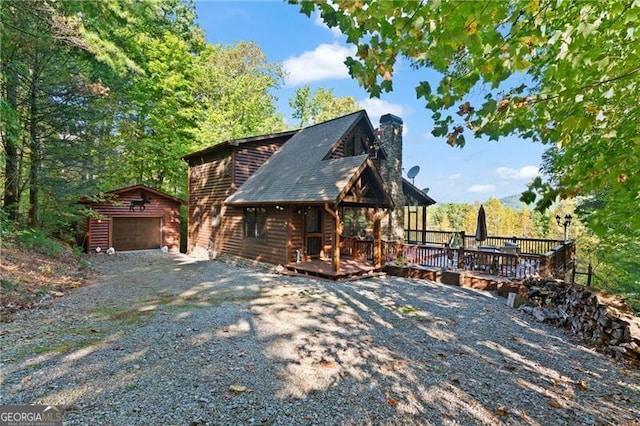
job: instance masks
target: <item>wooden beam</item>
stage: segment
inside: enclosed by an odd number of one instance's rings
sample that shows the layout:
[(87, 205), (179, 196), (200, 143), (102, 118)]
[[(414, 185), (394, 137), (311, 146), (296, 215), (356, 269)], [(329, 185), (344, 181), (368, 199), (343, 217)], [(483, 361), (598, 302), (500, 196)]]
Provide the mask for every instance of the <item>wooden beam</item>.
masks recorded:
[(382, 244), (381, 239), (382, 235), (381, 228), (382, 230), (381, 221), (388, 215), (388, 210), (386, 209), (381, 212), (377, 210), (374, 215), (373, 232), (374, 241), (373, 250), (373, 262), (375, 268), (380, 268), (382, 265)]
[(333, 243), (333, 247), (332, 264), (334, 273), (340, 273), (340, 239), (344, 225), (341, 220), (337, 212), (331, 209), (328, 203), (325, 203), (324, 206), (325, 210), (334, 218), (335, 222)]
[(374, 198), (362, 197), (362, 198), (354, 196), (349, 195), (344, 197), (341, 201), (344, 203), (351, 203), (364, 204), (370, 206), (381, 205), (385, 205), (386, 201), (382, 198)]

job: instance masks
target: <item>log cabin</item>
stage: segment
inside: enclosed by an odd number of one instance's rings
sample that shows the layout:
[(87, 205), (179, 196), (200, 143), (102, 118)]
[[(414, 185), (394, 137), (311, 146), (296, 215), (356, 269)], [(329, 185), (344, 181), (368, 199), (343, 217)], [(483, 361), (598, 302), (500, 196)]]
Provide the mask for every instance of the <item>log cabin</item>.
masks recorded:
[[(382, 115), (379, 130), (374, 129), (366, 112), (362, 110), (357, 112), (301, 129), (223, 142), (182, 157), (188, 164), (188, 229), (187, 244), (189, 252), (206, 250), (212, 259), (220, 252), (274, 264), (286, 264), (314, 258), (331, 259), (333, 270), (339, 273), (341, 238), (348, 235), (356, 235), (374, 240), (374, 263), (381, 264), (381, 239), (404, 240), (404, 202), (409, 199), (412, 203), (433, 204), (434, 200), (402, 178), (402, 119), (390, 114)], [(411, 194), (406, 198), (403, 189)]]
[(84, 243), (85, 250), (89, 252), (94, 251), (99, 248), (105, 250), (111, 247), (118, 251), (157, 249), (165, 246), (171, 251), (179, 251), (181, 238), (180, 231), (180, 208), (184, 201), (144, 185), (134, 185), (106, 192), (104, 200), (98, 201), (83, 197), (78, 201), (94, 212), (86, 217), (86, 223), (81, 227), (85, 230)]

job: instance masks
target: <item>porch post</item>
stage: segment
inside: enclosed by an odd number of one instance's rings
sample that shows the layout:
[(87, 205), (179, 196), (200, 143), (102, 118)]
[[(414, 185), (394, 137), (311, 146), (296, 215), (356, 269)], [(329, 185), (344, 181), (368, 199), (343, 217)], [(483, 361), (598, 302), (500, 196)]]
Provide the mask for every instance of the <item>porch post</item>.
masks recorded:
[(373, 226), (373, 235), (374, 239), (373, 250), (373, 263), (375, 268), (379, 268), (382, 264), (381, 260), (382, 256), (381, 231), (381, 219), (378, 219), (376, 214)]
[(383, 262), (382, 255), (382, 244), (381, 240), (382, 236), (382, 221), (388, 213), (388, 209), (381, 212), (377, 208), (374, 214), (373, 233), (374, 240), (373, 249), (373, 259), (374, 267), (377, 268), (381, 267)]
[(340, 239), (342, 231), (343, 225), (337, 212), (337, 208), (335, 211), (330, 208), (328, 203), (325, 203), (324, 206), (325, 210), (335, 219), (334, 235), (333, 242), (333, 248), (332, 265), (334, 273), (340, 273)]

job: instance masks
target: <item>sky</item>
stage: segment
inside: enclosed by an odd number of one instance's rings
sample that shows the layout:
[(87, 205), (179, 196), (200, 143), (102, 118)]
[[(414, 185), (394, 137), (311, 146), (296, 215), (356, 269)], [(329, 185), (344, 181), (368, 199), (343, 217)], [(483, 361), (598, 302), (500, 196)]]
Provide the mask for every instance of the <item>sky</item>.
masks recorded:
[(432, 136), (433, 124), (431, 113), (415, 95), (415, 86), (422, 80), (428, 80), (433, 88), (439, 80), (433, 70), (412, 70), (406, 60), (398, 62), (393, 77), (393, 92), (384, 94), (378, 99), (374, 99), (349, 76), (344, 60), (355, 52), (355, 47), (346, 43), (346, 37), (324, 25), (317, 14), (310, 18), (299, 12), (299, 7), (282, 1), (195, 1), (199, 24), (205, 32), (208, 42), (213, 44), (232, 45), (242, 41), (253, 41), (260, 47), (269, 62), (280, 62), (287, 73), (284, 85), (272, 93), (278, 98), (277, 109), (291, 127), (297, 127), (297, 121), (292, 118), (288, 102), (294, 95), (297, 88), (307, 84), (314, 90), (320, 87), (333, 90), (335, 96), (352, 96), (367, 112), (374, 127), (378, 126), (380, 116), (389, 112), (403, 119), (403, 167), (407, 173), (414, 166), (421, 168), (413, 183), (421, 189), (429, 188), (428, 194), (438, 203), (469, 203), (518, 194), (524, 191), (528, 182), (537, 175), (544, 149), (541, 144), (515, 138), (504, 138), (497, 142), (474, 138), (466, 134), (466, 145), (462, 149), (449, 147), (444, 138)]

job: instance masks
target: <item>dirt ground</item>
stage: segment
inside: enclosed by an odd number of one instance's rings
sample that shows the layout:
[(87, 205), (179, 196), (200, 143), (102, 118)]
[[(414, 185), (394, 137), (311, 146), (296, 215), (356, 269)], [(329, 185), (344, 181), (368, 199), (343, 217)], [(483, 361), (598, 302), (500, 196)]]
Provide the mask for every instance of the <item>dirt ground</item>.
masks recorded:
[(640, 374), (636, 367), (620, 363), (571, 338), (565, 333), (506, 306), (504, 299), (490, 293), (422, 281), (387, 276), (343, 283), (272, 274), (268, 270), (153, 251), (90, 257), (94, 270), (88, 285), (42, 302), (36, 309), (16, 312), (0, 331), (0, 404), (47, 404), (63, 406), (65, 424), (404, 424), (561, 424), (636, 424), (640, 414)]

